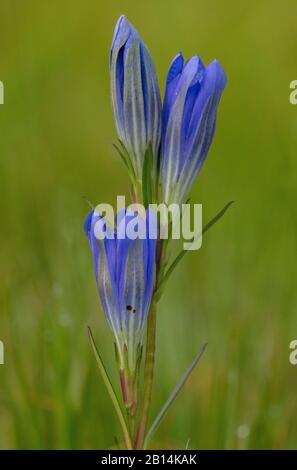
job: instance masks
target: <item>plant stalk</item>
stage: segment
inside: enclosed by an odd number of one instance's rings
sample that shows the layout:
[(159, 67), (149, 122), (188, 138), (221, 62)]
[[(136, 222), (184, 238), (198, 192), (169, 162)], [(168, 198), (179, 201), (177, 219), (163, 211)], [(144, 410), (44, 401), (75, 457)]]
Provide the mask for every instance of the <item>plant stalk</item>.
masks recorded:
[(138, 450), (143, 448), (149, 413), (151, 400), (154, 371), (155, 357), (156, 333), (156, 302), (153, 298), (148, 316), (147, 333), (147, 339), (145, 363), (144, 376), (144, 382), (143, 403), (142, 407), (136, 436), (134, 445), (134, 449)]

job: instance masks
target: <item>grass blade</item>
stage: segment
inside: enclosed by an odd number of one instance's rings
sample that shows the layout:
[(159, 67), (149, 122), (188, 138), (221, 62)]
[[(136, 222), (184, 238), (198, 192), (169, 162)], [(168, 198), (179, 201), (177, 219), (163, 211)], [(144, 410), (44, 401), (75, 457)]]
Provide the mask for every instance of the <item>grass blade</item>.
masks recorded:
[(96, 346), (92, 332), (90, 327), (88, 327), (88, 333), (92, 348), (100, 371), (104, 382), (114, 407), (121, 426), (125, 441), (126, 446), (128, 450), (132, 450), (132, 444), (130, 436), (125, 419), (122, 412), (120, 405), (112, 384), (110, 380), (102, 360), (98, 350)]
[(185, 372), (179, 382), (174, 389), (170, 395), (162, 408), (152, 424), (147, 434), (145, 439), (144, 448), (146, 448), (149, 441), (158, 427), (161, 421), (178, 394), (187, 380), (193, 370), (199, 361), (206, 348), (207, 344), (206, 342), (201, 348), (191, 364)]
[(204, 226), (202, 230), (202, 234), (204, 234), (220, 219), (225, 213), (228, 209), (235, 201), (231, 200), (233, 201), (229, 201), (211, 220)]
[(86, 196), (82, 196), (82, 198), (91, 209), (94, 209), (95, 206), (92, 203)]
[(127, 170), (128, 170), (129, 175), (133, 184), (136, 184), (137, 180), (132, 162), (128, 153), (124, 146), (120, 140), (118, 140), (119, 144), (120, 145), (114, 144), (116, 143), (112, 144), (115, 149), (118, 153)]

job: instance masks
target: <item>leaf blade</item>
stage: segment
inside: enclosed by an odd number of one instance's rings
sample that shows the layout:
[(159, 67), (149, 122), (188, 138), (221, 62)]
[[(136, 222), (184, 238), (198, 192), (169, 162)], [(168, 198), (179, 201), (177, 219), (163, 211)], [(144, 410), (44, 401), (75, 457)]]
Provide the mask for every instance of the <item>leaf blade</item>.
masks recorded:
[(114, 148), (118, 153), (127, 170), (131, 180), (135, 185), (137, 180), (135, 172), (130, 156), (125, 147), (121, 141), (122, 140), (118, 140), (118, 144), (113, 143), (112, 145)]
[(180, 380), (171, 393), (152, 424), (145, 438), (144, 448), (146, 448), (149, 441), (157, 429), (166, 413), (173, 402), (189, 377), (191, 373), (199, 361), (207, 346), (207, 343), (204, 343), (195, 357), (193, 361), (187, 369), (183, 375)]
[(96, 360), (103, 379), (103, 380), (115, 409), (118, 418), (121, 426), (125, 441), (127, 449), (130, 450), (133, 448), (130, 435), (117, 397), (115, 391), (108, 375), (105, 367), (99, 352), (95, 343), (93, 335), (90, 327), (88, 327), (88, 333), (91, 344), (94, 354)]
[(203, 227), (202, 234), (204, 234), (220, 219), (225, 213), (228, 209), (235, 201), (234, 200), (230, 200), (225, 206)]

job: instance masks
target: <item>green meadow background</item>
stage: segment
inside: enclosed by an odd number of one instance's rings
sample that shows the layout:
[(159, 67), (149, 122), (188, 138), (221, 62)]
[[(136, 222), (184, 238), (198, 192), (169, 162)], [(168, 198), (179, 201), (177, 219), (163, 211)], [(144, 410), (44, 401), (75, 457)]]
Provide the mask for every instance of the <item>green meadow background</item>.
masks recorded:
[(87, 325), (91, 325), (102, 354), (118, 388), (113, 352), (113, 342), (97, 297), (91, 254), (81, 226), (88, 210), (83, 195), (95, 202), (114, 202), (117, 194), (128, 194), (128, 178), (111, 145), (116, 138), (111, 112), (109, 89), (109, 51), (113, 27), (119, 15), (124, 13), (140, 32), (154, 58), (162, 94), (168, 66), (174, 55), (181, 49), (186, 57), (198, 53), (206, 63), (217, 57), (226, 69), (228, 84), (219, 108), (217, 131), (210, 153), (192, 192), (192, 201), (202, 202), (205, 222), (230, 199), (237, 201), (222, 220), (204, 237), (202, 250), (188, 254), (175, 272), (161, 301), (158, 314), (157, 368), (151, 417), (155, 415), (203, 342), (208, 341), (208, 347), (201, 361), (156, 434), (152, 447), (206, 449), (297, 448), (297, 368), (289, 363), (289, 343), (297, 337), (297, 237), (297, 108), (289, 103), (289, 83), (297, 77), (297, 5), (295, 1), (255, 0), (240, 2), (233, 0), (138, 1), (60, 0), (42, 1), (0, 0), (0, 77), (5, 87), (5, 103), (0, 109), (0, 336), (5, 348), (5, 364), (0, 366), (0, 449), (87, 449), (112, 447), (119, 430), (116, 418), (95, 363), (87, 337)]

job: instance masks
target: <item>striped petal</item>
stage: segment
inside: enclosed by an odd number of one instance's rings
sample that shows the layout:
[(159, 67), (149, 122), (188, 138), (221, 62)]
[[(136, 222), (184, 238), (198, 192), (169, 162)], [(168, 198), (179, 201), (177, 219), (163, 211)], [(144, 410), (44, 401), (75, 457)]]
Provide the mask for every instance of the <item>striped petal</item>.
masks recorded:
[(143, 221), (138, 214), (134, 215), (122, 211), (116, 218), (117, 227), (114, 233), (106, 228), (107, 237), (102, 240), (96, 239), (96, 224), (106, 225), (104, 219), (93, 210), (87, 217), (85, 223), (85, 231), (89, 240), (94, 260), (95, 274), (101, 301), (106, 318), (114, 334), (119, 356), (123, 366), (125, 351), (127, 349), (130, 370), (134, 370), (136, 364), (138, 347), (142, 342), (146, 319), (152, 296), (154, 283), (154, 274), (157, 228), (157, 220), (152, 211), (147, 211), (144, 223), (145, 232), (143, 237), (137, 236), (134, 240), (127, 237), (127, 226), (134, 217), (136, 225)]
[(158, 83), (153, 62), (148, 50), (141, 39), (138, 33), (125, 17), (121, 16), (118, 21), (114, 32), (110, 58), (111, 97), (113, 114), (117, 132), (120, 139), (128, 152), (137, 178), (141, 181), (143, 163), (146, 150), (151, 142), (156, 168), (161, 136), (161, 101)]
[(161, 173), (163, 193), (163, 198), (168, 205), (173, 202), (182, 203), (186, 199), (193, 183), (196, 178), (207, 155), (215, 132), (216, 114), (221, 95), (226, 85), (226, 76), (219, 62), (215, 60), (206, 69), (198, 56), (192, 57), (185, 65), (180, 53), (174, 60), (169, 69), (164, 100), (161, 159)]

